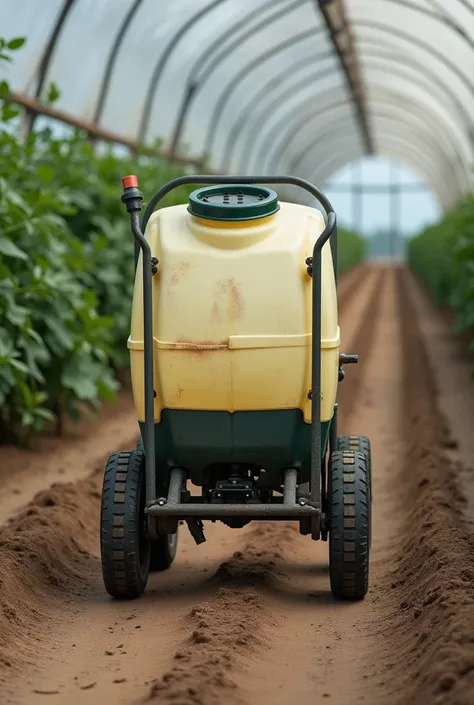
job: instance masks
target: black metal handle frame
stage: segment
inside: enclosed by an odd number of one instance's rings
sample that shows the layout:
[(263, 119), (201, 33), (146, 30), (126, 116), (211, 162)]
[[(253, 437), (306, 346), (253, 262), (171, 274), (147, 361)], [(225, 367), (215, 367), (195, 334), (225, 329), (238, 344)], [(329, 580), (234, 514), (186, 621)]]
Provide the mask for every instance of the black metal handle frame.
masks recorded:
[(312, 378), (311, 383), (312, 391), (311, 472), (311, 492), (309, 504), (317, 510), (321, 511), (321, 480), (322, 448), (320, 415), (321, 411), (321, 312), (322, 295), (321, 286), (322, 262), (322, 248), (330, 239), (333, 256), (334, 275), (337, 283), (337, 238), (336, 215), (330, 202), (313, 184), (301, 178), (292, 176), (238, 176), (190, 175), (177, 178), (169, 182), (156, 192), (148, 204), (140, 224), (137, 209), (130, 212), (132, 232), (138, 245), (142, 249), (143, 272), (144, 359), (144, 386), (145, 405), (144, 444), (146, 464), (146, 504), (148, 508), (156, 503), (155, 446), (154, 425), (153, 342), (152, 259), (151, 248), (144, 234), (149, 220), (156, 207), (164, 197), (174, 189), (184, 185), (195, 184), (255, 184), (290, 185), (302, 188), (313, 196), (324, 209), (327, 217), (325, 228), (314, 244), (312, 258)]

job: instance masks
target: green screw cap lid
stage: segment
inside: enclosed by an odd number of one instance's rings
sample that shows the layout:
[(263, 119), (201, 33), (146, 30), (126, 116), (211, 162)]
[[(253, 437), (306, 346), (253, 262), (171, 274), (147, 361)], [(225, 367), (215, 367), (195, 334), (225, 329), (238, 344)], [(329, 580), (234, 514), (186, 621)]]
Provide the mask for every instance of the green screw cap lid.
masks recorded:
[(235, 221), (242, 221), (258, 219), (272, 215), (280, 209), (276, 192), (271, 189), (258, 185), (238, 185), (220, 185), (201, 188), (191, 193), (189, 197), (188, 212), (197, 217), (212, 220)]

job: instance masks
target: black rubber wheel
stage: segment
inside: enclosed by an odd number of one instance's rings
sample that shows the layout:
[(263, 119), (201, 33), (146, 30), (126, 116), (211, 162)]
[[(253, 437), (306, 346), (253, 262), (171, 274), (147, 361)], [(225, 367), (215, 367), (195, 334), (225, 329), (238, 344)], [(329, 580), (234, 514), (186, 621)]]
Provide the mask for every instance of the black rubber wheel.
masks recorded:
[(151, 542), (150, 572), (157, 572), (165, 570), (169, 568), (173, 562), (177, 551), (178, 531), (175, 533), (162, 536)]
[(109, 457), (104, 476), (101, 504), (101, 557), (103, 578), (106, 590), (112, 597), (133, 599), (142, 595), (147, 583), (150, 566), (151, 545), (145, 513), (145, 466), (143, 453), (137, 450), (116, 452)]
[[(369, 495), (371, 506), (373, 501), (372, 478), (371, 455), (371, 448), (370, 441), (366, 436), (356, 435), (344, 435), (337, 438), (337, 450), (352, 450), (362, 452), (366, 459), (367, 463), (368, 483)], [(371, 547), (371, 528), (370, 526), (369, 541), (369, 547)]]
[(371, 456), (371, 447), (369, 437), (358, 435), (345, 435), (343, 436), (339, 436), (337, 440), (337, 450), (352, 450), (361, 452), (365, 455), (367, 463), (367, 471), (369, 479), (370, 498), (372, 502), (372, 479)]
[(363, 598), (368, 591), (371, 510), (369, 498), (369, 480), (366, 457), (362, 452), (350, 450), (343, 450), (332, 453), (329, 470), (328, 504), (330, 511), (329, 554), (331, 591), (335, 597), (342, 600), (358, 600)]

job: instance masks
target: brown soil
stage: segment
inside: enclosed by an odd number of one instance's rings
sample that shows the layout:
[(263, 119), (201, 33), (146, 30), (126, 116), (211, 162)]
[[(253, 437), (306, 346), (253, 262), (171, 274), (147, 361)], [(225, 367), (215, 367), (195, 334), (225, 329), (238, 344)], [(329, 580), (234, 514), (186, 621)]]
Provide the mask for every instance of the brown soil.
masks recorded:
[(453, 445), (446, 424), (435, 406), (436, 394), (433, 377), (417, 320), (413, 315), (413, 303), (409, 295), (409, 274), (400, 271), (397, 277), (402, 327), (402, 343), (405, 357), (402, 403), (407, 412), (402, 414), (401, 427), (407, 443), (400, 471), (398, 512), (405, 515), (399, 550), (393, 572), (393, 606), (399, 607), (392, 619), (399, 643), (396, 667), (399, 692), (395, 701), (403, 704), (425, 702), (453, 705), (473, 703), (474, 696), (474, 541), (461, 520), (462, 499), (457, 480), (458, 468), (447, 458), (446, 449)]
[(73, 482), (89, 476), (94, 468), (101, 466), (105, 452), (110, 453), (117, 449), (134, 445), (138, 436), (138, 426), (132, 402), (131, 391), (125, 390), (119, 394), (116, 405), (105, 405), (100, 414), (90, 413), (77, 424), (66, 423), (63, 437), (45, 436), (35, 439), (34, 449), (26, 450), (13, 446), (1, 446), (0, 461), (0, 521), (4, 522), (34, 497), (37, 492), (48, 487), (54, 482)]
[[(184, 705), (280, 705), (316, 703), (386, 705), (424, 704), (463, 705), (474, 702), (474, 542), (463, 516), (467, 506), (460, 491), (460, 467), (452, 456), (453, 441), (438, 408), (433, 359), (427, 357), (424, 330), (411, 279), (403, 270), (368, 266), (340, 282), (343, 351), (360, 353), (360, 365), (348, 367), (339, 393), (340, 433), (367, 433), (372, 441), (374, 498), (371, 588), (364, 601), (348, 604), (335, 602), (329, 593), (327, 545), (300, 535), (292, 523), (255, 523), (237, 532), (217, 523), (206, 527), (207, 543), (197, 548), (182, 526), (178, 556), (170, 571), (152, 576), (145, 597), (130, 603), (109, 600), (102, 586), (98, 556), (98, 514), (104, 453), (134, 445), (137, 427), (133, 411), (125, 398), (116, 416), (105, 414), (90, 436), (49, 442), (48, 450), (35, 454), (8, 450), (8, 465), (14, 457), (17, 473), (0, 472), (0, 517), (13, 516), (0, 531), (0, 702), (21, 705), (40, 703), (110, 705), (149, 703)], [(40, 487), (44, 488), (19, 514), (18, 507)], [(24, 495), (12, 495), (16, 475)], [(69, 482), (48, 488), (58, 475)]]

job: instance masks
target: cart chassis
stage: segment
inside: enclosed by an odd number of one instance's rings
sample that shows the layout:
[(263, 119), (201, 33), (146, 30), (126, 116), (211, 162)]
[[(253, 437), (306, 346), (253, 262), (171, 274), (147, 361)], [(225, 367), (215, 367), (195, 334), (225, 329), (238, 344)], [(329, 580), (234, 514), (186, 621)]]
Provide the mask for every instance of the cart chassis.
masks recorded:
[[(200, 175), (180, 177), (171, 181), (157, 191), (147, 206), (141, 224), (139, 217), (143, 197), (135, 177), (125, 177), (122, 198), (131, 219), (131, 227), (136, 243), (136, 257), (142, 250), (143, 274), (144, 355), (144, 380), (145, 414), (143, 443), (145, 454), (146, 482), (146, 504), (145, 511), (151, 521), (159, 517), (189, 518), (191, 523), (205, 519), (214, 520), (221, 517), (249, 517), (253, 519), (310, 519), (312, 539), (318, 540), (325, 530), (322, 512), (322, 480), (325, 463), (322, 459), (320, 414), (321, 408), (320, 390), (321, 386), (321, 351), (319, 343), (314, 346), (314, 341), (321, 341), (321, 285), (322, 247), (330, 240), (333, 258), (334, 272), (337, 286), (337, 238), (336, 215), (330, 202), (314, 185), (303, 179), (291, 176), (226, 176)], [(310, 497), (297, 497), (298, 472), (296, 468), (289, 468), (284, 471), (283, 497), (273, 498), (271, 502), (254, 504), (216, 504), (204, 502), (202, 497), (193, 497), (187, 494), (186, 501), (182, 502), (185, 478), (185, 469), (173, 468), (170, 474), (168, 496), (157, 498), (156, 487), (154, 422), (153, 350), (153, 317), (152, 278), (158, 264), (156, 258), (152, 258), (150, 246), (144, 235), (151, 214), (162, 199), (171, 191), (180, 186), (191, 184), (258, 184), (283, 184), (299, 187), (310, 193), (323, 207), (327, 217), (326, 226), (314, 244), (312, 256), (306, 260), (308, 274), (312, 277), (312, 386), (311, 395), (313, 423), (311, 433)], [(331, 423), (330, 449), (337, 434), (337, 413)], [(340, 362), (356, 362), (356, 359), (348, 359)], [(129, 185), (132, 178), (135, 184)]]

